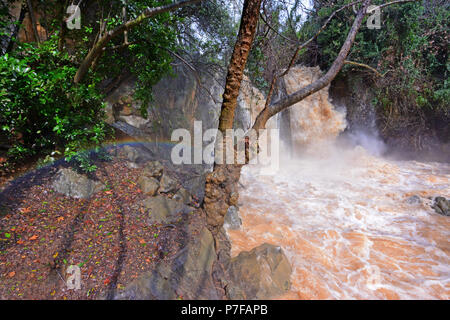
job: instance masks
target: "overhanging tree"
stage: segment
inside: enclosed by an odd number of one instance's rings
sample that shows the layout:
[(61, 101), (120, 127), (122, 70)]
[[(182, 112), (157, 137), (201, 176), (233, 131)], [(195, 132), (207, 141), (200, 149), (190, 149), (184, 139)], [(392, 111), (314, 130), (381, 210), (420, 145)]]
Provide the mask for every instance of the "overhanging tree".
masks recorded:
[[(264, 109), (258, 115), (252, 128), (256, 130), (265, 128), (266, 123), (271, 117), (329, 85), (343, 67), (358, 32), (372, 0), (362, 0), (350, 3), (333, 12), (313, 38), (298, 46), (290, 63), (286, 70), (280, 74), (273, 77)], [(286, 74), (295, 61), (300, 50), (305, 47), (322, 31), (337, 12), (360, 3), (360, 7), (344, 42), (336, 58), (327, 72), (314, 82), (279, 100), (271, 101), (277, 78)], [(243, 8), (239, 33), (229, 66), (223, 101), (219, 121), (219, 130), (225, 138), (223, 143), (227, 140), (226, 129), (232, 129), (239, 91), (250, 48), (253, 41), (260, 12), (261, 0), (245, 0)], [(223, 225), (225, 215), (229, 207), (237, 204), (238, 198), (237, 182), (239, 181), (242, 164), (215, 164), (213, 171), (207, 176), (205, 192), (204, 207), (209, 227), (214, 234), (218, 233)], [(382, 4), (380, 7), (398, 3), (409, 2), (416, 0), (400, 0)]]

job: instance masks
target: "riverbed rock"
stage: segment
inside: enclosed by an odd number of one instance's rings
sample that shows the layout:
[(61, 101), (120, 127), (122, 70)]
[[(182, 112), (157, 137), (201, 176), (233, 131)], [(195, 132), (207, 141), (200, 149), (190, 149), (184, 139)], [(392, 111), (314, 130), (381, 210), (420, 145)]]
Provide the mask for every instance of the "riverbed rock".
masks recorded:
[[(181, 295), (185, 299), (218, 299), (220, 298), (214, 284), (211, 274), (213, 264), (216, 259), (213, 236), (207, 228), (203, 227), (195, 237), (190, 237), (188, 242), (184, 248), (180, 250), (176, 256), (172, 259), (163, 261), (152, 271), (143, 275), (126, 287), (124, 291), (117, 295), (114, 299), (147, 300), (151, 299), (166, 300), (172, 300), (177, 298)], [(186, 235), (192, 235), (191, 231), (187, 226)]]
[(242, 221), (239, 215), (239, 209), (235, 206), (230, 206), (225, 216), (224, 224), (224, 228), (234, 230), (240, 229), (241, 225), (242, 225)]
[(70, 197), (77, 198), (89, 198), (95, 193), (101, 190), (106, 187), (100, 182), (90, 179), (86, 176), (78, 173), (70, 169), (60, 169), (57, 173), (52, 185), (55, 191)]
[(422, 199), (418, 196), (416, 195), (414, 195), (406, 199), (406, 202), (409, 204), (413, 205), (417, 204), (421, 204), (422, 203)]
[(432, 206), (432, 207), (438, 214), (446, 216), (450, 216), (450, 201), (443, 197), (436, 197)]
[(291, 266), (281, 247), (266, 243), (248, 252), (242, 252), (236, 257), (231, 259), (229, 270), (230, 278), (230, 282), (227, 287), (227, 296), (231, 299), (270, 299), (281, 295), (287, 292), (290, 288), (290, 276), (292, 272)]
[(140, 188), (144, 194), (152, 196), (155, 195), (159, 187), (159, 181), (156, 179), (152, 177), (142, 176), (140, 176), (137, 182)]
[(165, 173), (164, 173), (161, 179), (160, 184), (160, 192), (165, 193), (172, 192), (176, 190), (177, 186), (177, 181), (172, 178)]
[(181, 214), (186, 214), (191, 212), (194, 210), (192, 207), (186, 206), (183, 202), (168, 198), (164, 196), (160, 195), (155, 197), (150, 197), (142, 201), (142, 205), (147, 211), (149, 216), (149, 220), (148, 220), (150, 224), (159, 223), (163, 224), (172, 223), (179, 219)]

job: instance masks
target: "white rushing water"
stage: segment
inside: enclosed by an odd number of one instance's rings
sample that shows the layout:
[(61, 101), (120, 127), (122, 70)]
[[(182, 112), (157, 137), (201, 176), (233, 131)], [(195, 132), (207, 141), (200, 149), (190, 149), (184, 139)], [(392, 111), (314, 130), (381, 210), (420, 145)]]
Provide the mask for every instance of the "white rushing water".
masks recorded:
[[(265, 242), (281, 246), (286, 253), (293, 267), (292, 292), (280, 298), (304, 299), (450, 299), (450, 218), (438, 215), (431, 207), (433, 197), (440, 196), (450, 198), (450, 164), (390, 160), (380, 157), (385, 145), (375, 137), (354, 133), (348, 137), (346, 146), (338, 145), (335, 141), (346, 125), (344, 113), (335, 109), (328, 99), (328, 87), (291, 107), (290, 122), (295, 157), (291, 159), (281, 159), (280, 171), (261, 176), (259, 167), (245, 166), (242, 171), (240, 197), (240, 213), (243, 223), (242, 230), (229, 230), (233, 256), (244, 250), (249, 250)], [(285, 78), (286, 91), (290, 93), (314, 81), (320, 74), (319, 68), (294, 67)], [(357, 143), (367, 148), (353, 145)]]
[(242, 230), (236, 231), (229, 230), (233, 256), (244, 250), (249, 250), (265, 242), (282, 246), (294, 268), (292, 279), (292, 291), (283, 298), (302, 299), (406, 299), (410, 298), (445, 299), (450, 298), (450, 245), (448, 241), (450, 234), (450, 218), (436, 214), (430, 206), (434, 196), (450, 197), (450, 165), (441, 163), (424, 163), (413, 161), (391, 161), (369, 155), (362, 147), (345, 150), (333, 150), (325, 157), (310, 157), (282, 161), (281, 170), (271, 175), (259, 175), (259, 168), (248, 166), (243, 169), (241, 181), (243, 186), (240, 191), (240, 214), (243, 221)]

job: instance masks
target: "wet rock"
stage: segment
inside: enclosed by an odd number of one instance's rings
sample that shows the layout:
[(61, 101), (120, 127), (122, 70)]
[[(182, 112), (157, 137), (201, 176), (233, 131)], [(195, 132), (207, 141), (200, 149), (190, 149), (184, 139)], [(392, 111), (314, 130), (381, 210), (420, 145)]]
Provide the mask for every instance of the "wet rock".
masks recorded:
[(153, 196), (154, 195), (155, 195), (159, 187), (159, 181), (154, 178), (145, 176), (140, 176), (137, 182), (140, 188), (144, 194)]
[(142, 201), (144, 208), (148, 210), (149, 219), (149, 223), (152, 224), (156, 223), (160, 224), (164, 224), (171, 223), (175, 222), (180, 216), (179, 214), (185, 214), (193, 211), (193, 208), (185, 205), (181, 202), (173, 199), (170, 199), (164, 196), (160, 195), (155, 197), (150, 197)]
[(432, 206), (432, 207), (438, 214), (446, 216), (450, 216), (450, 201), (443, 197), (436, 197)]
[(191, 203), (192, 199), (190, 194), (187, 190), (182, 187), (181, 187), (173, 197), (173, 199), (180, 201), (181, 201), (186, 204), (187, 204)]
[(199, 201), (200, 202), (202, 202), (204, 197), (205, 185), (206, 176), (204, 174), (185, 180), (183, 183), (184, 188), (192, 195), (196, 197)]
[(412, 205), (417, 204), (421, 204), (422, 202), (421, 198), (419, 196), (415, 195), (413, 196), (412, 196), (406, 199), (406, 201), (407, 203)]
[(158, 161), (149, 161), (145, 166), (143, 172), (144, 175), (151, 177), (160, 178), (163, 173), (164, 166)]
[[(115, 299), (128, 299), (139, 300), (158, 299), (169, 300), (176, 299), (180, 294), (185, 299), (220, 299), (219, 295), (214, 285), (211, 274), (213, 264), (216, 259), (213, 236), (208, 229), (204, 227), (200, 230), (199, 234), (194, 237), (190, 237), (188, 242), (184, 248), (180, 250), (176, 256), (172, 259), (161, 262), (153, 271), (143, 275), (126, 287), (124, 291), (115, 297)], [(194, 233), (188, 227), (186, 231), (187, 236)]]
[(160, 184), (160, 192), (165, 193), (172, 192), (176, 190), (177, 186), (177, 181), (170, 177), (166, 174), (164, 173), (161, 179)]
[(229, 269), (230, 279), (231, 280), (227, 287), (227, 296), (231, 299), (270, 299), (287, 292), (290, 288), (290, 276), (292, 272), (292, 268), (281, 247), (268, 244), (264, 244), (248, 252), (242, 252), (236, 257), (231, 260)]
[(57, 173), (52, 185), (55, 191), (63, 194), (70, 197), (77, 198), (89, 198), (95, 193), (101, 190), (105, 187), (101, 182), (92, 180), (84, 175), (79, 174), (74, 171), (70, 169), (60, 169)]
[(235, 206), (230, 206), (225, 216), (224, 224), (224, 228), (234, 230), (240, 229), (241, 225), (242, 225), (242, 221), (239, 215), (239, 209)]
[(122, 152), (125, 156), (130, 162), (135, 162), (138, 160), (140, 155), (138, 150), (128, 145), (126, 145), (122, 148)]

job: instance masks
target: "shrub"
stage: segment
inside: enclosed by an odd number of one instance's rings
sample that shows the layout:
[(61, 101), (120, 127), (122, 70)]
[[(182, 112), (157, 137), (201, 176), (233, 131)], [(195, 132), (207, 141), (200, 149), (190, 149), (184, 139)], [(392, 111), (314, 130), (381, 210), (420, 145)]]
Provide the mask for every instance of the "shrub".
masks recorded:
[(92, 77), (82, 84), (73, 85), (72, 80), (77, 69), (67, 54), (60, 53), (57, 49), (57, 37), (52, 37), (38, 47), (30, 44), (20, 44), (14, 54), (6, 54), (0, 57), (0, 128), (6, 135), (11, 146), (8, 152), (9, 160), (15, 162), (31, 155), (46, 155), (58, 149), (70, 159), (80, 150), (99, 144), (106, 138), (107, 130), (104, 121), (104, 106), (102, 101), (103, 97), (96, 88), (99, 80)]

